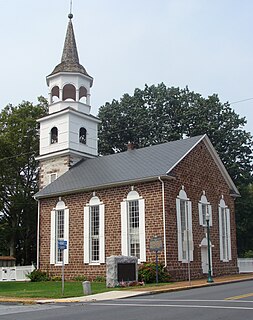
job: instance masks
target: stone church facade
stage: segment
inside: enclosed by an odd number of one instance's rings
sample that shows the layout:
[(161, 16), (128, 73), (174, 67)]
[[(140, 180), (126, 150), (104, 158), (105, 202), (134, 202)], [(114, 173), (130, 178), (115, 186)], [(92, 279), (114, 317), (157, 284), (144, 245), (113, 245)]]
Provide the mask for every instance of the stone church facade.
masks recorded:
[[(175, 141), (140, 149), (132, 149), (113, 155), (99, 157), (97, 149), (97, 127), (99, 120), (90, 114), (90, 90), (93, 79), (79, 63), (73, 28), (71, 14), (67, 31), (63, 52), (62, 61), (47, 78), (50, 93), (49, 104), (49, 115), (39, 120), (41, 133), (39, 162), (41, 189), (36, 196), (39, 208), (38, 239), (38, 267), (52, 275), (60, 275), (63, 259), (65, 266), (65, 276), (69, 279), (84, 275), (91, 279), (100, 276), (105, 276), (106, 266), (106, 257), (114, 255), (127, 255), (136, 256), (139, 263), (155, 261), (155, 254), (149, 250), (150, 240), (155, 236), (162, 237), (164, 248), (159, 254), (159, 260), (163, 262), (173, 279), (186, 279), (188, 275), (188, 262), (190, 262), (191, 276), (195, 278), (206, 276), (208, 269), (207, 262), (207, 229), (206, 216), (210, 217), (210, 233), (211, 263), (213, 276), (237, 273), (237, 256), (234, 202), (239, 193), (211, 143), (206, 135)], [(59, 240), (67, 240), (67, 249), (62, 252), (57, 245)]]

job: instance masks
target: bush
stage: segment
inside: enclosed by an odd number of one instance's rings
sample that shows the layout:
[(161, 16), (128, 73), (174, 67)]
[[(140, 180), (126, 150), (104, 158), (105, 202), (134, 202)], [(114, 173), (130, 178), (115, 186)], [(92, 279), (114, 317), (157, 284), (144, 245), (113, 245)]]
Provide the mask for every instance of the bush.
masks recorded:
[(42, 271), (38, 269), (36, 269), (34, 270), (26, 276), (32, 281), (30, 282), (34, 282), (49, 281), (50, 279), (50, 278), (47, 273)]
[[(155, 283), (156, 281), (156, 263), (145, 263), (139, 266), (138, 275), (139, 281), (143, 281), (145, 283)], [(159, 263), (158, 266), (158, 281), (161, 282), (168, 282), (170, 281), (170, 277), (168, 271), (165, 269), (163, 264)]]
[(83, 275), (79, 275), (75, 277), (74, 276), (74, 281), (79, 281), (84, 282), (82, 281), (87, 281), (87, 277)]
[(249, 250), (244, 253), (244, 258), (253, 258), (253, 250)]
[(101, 283), (106, 282), (106, 278), (102, 276), (97, 276), (94, 280), (94, 282), (98, 282)]

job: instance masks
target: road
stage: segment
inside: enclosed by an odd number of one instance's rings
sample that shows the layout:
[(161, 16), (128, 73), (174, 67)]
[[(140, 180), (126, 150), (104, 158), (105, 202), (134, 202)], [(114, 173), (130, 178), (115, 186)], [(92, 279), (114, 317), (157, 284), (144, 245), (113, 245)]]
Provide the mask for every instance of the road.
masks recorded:
[(177, 320), (181, 319), (208, 320), (225, 319), (234, 320), (253, 319), (253, 281), (247, 281), (238, 283), (187, 290), (125, 299), (86, 303), (42, 305), (32, 305), (28, 306), (8, 304), (0, 304), (0, 319), (9, 320), (40, 320), (44, 319), (51, 320), (70, 320), (119, 320), (154, 320)]

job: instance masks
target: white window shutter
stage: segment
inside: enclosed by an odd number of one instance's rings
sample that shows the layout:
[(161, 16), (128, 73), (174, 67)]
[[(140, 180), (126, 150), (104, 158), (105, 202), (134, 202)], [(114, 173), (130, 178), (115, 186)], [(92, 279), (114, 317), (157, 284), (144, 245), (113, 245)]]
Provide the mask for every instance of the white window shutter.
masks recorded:
[(128, 254), (128, 237), (127, 232), (128, 228), (127, 211), (127, 203), (128, 202), (124, 201), (122, 202), (121, 203), (121, 254), (127, 256)]
[(230, 219), (230, 211), (227, 207), (226, 211), (227, 225), (228, 241), (228, 260), (232, 260), (231, 244), (231, 234)]
[(69, 209), (65, 209), (64, 212), (64, 240), (68, 241), (67, 242), (67, 249), (64, 250), (64, 264), (68, 264), (69, 262)]
[(105, 208), (104, 204), (100, 204), (102, 205), (99, 205), (99, 252), (99, 262), (101, 263), (105, 263), (105, 243), (104, 226), (104, 212)]
[(189, 227), (188, 225), (189, 231), (190, 237), (189, 237), (192, 242), (192, 245), (190, 247), (190, 261), (193, 261), (193, 252), (194, 248), (193, 239), (192, 222), (192, 205), (191, 201), (188, 201), (188, 219)]
[(181, 221), (180, 204), (180, 199), (176, 199), (176, 206), (177, 220), (177, 224), (178, 240), (178, 260), (181, 261), (183, 260), (182, 246), (181, 229)]
[(208, 207), (208, 211), (210, 216), (209, 223), (210, 228), (212, 225), (212, 207), (209, 203)]
[(51, 211), (51, 229), (50, 246), (50, 264), (55, 264), (55, 255), (56, 243), (55, 232), (56, 234), (55, 225), (55, 215), (56, 215), (55, 211)]
[(219, 211), (219, 228), (220, 244), (220, 260), (223, 261), (223, 245), (222, 230), (222, 216), (221, 218), (222, 211), (220, 205), (218, 209)]
[(140, 248), (140, 262), (145, 262), (146, 260), (146, 246), (145, 227), (145, 203), (144, 199), (140, 199), (139, 202), (139, 230)]
[(203, 220), (202, 207), (202, 203), (198, 203), (199, 215), (199, 224), (203, 226)]
[(84, 263), (89, 263), (90, 261), (90, 244), (89, 231), (90, 227), (89, 210), (89, 206), (85, 206), (87, 207), (84, 207)]

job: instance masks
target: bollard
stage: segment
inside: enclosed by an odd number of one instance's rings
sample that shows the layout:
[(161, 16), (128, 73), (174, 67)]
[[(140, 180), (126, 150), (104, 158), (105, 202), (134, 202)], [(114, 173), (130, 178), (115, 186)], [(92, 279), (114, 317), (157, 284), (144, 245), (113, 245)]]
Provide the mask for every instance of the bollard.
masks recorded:
[(91, 286), (90, 281), (84, 281), (83, 283), (82, 281), (83, 291), (84, 295), (90, 295), (91, 293)]

